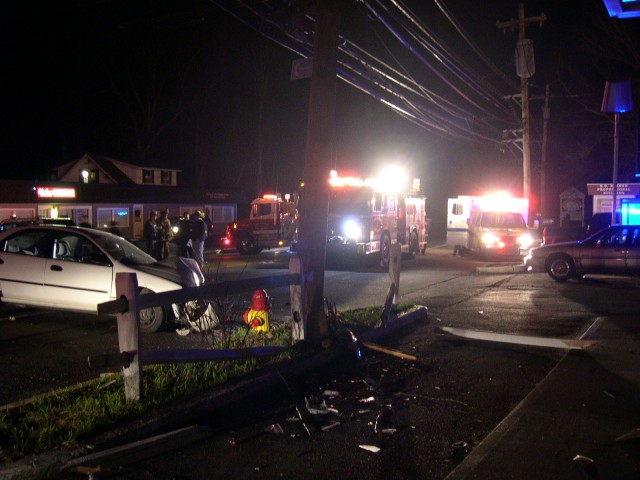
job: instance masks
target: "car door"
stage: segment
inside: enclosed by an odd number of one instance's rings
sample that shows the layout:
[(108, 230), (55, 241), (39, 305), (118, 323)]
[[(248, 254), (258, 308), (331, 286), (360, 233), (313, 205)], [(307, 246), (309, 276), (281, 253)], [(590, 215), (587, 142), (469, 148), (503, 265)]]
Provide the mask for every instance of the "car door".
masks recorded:
[(626, 257), (628, 229), (627, 227), (618, 226), (609, 228), (600, 235), (597, 240), (589, 245), (583, 245), (581, 248), (581, 256), (582, 266), (585, 272), (600, 273), (619, 273), (621, 274), (626, 272)]
[(628, 244), (627, 255), (626, 259), (627, 271), (634, 274), (640, 274), (640, 227), (630, 227), (628, 238)]
[(75, 232), (58, 232), (55, 237), (52, 257), (48, 260), (44, 273), (44, 293), (47, 300), (51, 305), (61, 308), (91, 312), (97, 312), (97, 304), (110, 300), (113, 286), (113, 264), (102, 250), (88, 238)]
[(41, 230), (31, 229), (18, 232), (3, 241), (0, 250), (0, 290), (2, 294), (2, 301), (9, 303), (22, 303), (28, 305), (42, 305), (44, 286), (44, 273), (49, 253), (49, 247), (51, 243), (49, 232)]

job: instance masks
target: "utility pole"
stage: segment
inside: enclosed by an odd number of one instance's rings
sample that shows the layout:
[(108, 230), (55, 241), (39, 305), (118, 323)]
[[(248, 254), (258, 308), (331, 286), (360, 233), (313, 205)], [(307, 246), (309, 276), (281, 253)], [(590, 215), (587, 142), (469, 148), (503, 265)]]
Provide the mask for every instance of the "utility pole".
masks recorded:
[(547, 217), (546, 194), (546, 170), (547, 152), (548, 130), (548, 125), (550, 117), (550, 110), (549, 106), (550, 94), (550, 87), (547, 83), (545, 93), (545, 102), (543, 108), (543, 133), (542, 142), (541, 161), (540, 184), (540, 211), (543, 219)]
[(539, 22), (541, 27), (543, 21), (547, 20), (546, 14), (542, 13), (538, 16), (532, 17), (525, 17), (524, 3), (520, 3), (518, 19), (513, 19), (502, 22), (496, 22), (497, 27), (503, 29), (509, 28), (513, 31), (518, 27), (518, 41), (516, 50), (517, 72), (521, 79), (522, 111), (522, 117), (523, 137), (522, 141), (523, 149), (523, 196), (530, 199), (531, 187), (530, 137), (530, 123), (528, 82), (530, 77), (535, 73), (535, 65), (533, 53), (533, 42), (525, 37), (526, 25), (533, 22)]
[(303, 178), (304, 185), (300, 202), (300, 231), (298, 247), (303, 272), (313, 272), (313, 279), (304, 284), (303, 305), (304, 338), (313, 343), (325, 344), (328, 340), (328, 329), (327, 320), (324, 310), (324, 296), (323, 291), (326, 248), (328, 207), (329, 195), (328, 182), (334, 150), (335, 99), (338, 45), (339, 35), (339, 13), (342, 0), (319, 0), (316, 4), (316, 14), (313, 57), (305, 159)]

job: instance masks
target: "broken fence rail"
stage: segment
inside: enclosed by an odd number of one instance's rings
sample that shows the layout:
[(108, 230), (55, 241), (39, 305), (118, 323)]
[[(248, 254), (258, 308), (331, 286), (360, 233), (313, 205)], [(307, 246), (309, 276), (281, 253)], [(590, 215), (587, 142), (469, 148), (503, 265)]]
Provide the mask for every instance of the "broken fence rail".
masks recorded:
[[(126, 400), (133, 402), (139, 402), (143, 393), (143, 364), (153, 364), (225, 360), (274, 355), (282, 351), (287, 347), (271, 346), (241, 349), (212, 350), (208, 349), (188, 349), (153, 351), (144, 352), (142, 348), (140, 324), (140, 311), (151, 307), (174, 304), (182, 304), (195, 300), (203, 300), (263, 288), (272, 288), (301, 285), (312, 278), (312, 272), (305, 274), (295, 273), (247, 279), (185, 288), (167, 292), (139, 295), (136, 273), (117, 273), (116, 278), (116, 290), (118, 299), (97, 305), (99, 316), (116, 315), (117, 321), (119, 346), (120, 354), (126, 358), (123, 373)], [(294, 294), (292, 290), (292, 305)]]
[[(137, 303), (140, 309), (163, 305), (180, 304), (199, 299), (207, 299), (259, 289), (275, 288), (293, 285), (300, 285), (312, 278), (312, 272), (308, 272), (304, 277), (300, 274), (285, 274), (273, 276), (244, 279), (212, 284), (206, 284), (196, 287), (188, 287), (178, 290), (164, 292), (139, 296)], [(129, 306), (128, 298), (122, 297), (105, 303), (98, 304), (98, 316), (112, 315), (126, 312)]]

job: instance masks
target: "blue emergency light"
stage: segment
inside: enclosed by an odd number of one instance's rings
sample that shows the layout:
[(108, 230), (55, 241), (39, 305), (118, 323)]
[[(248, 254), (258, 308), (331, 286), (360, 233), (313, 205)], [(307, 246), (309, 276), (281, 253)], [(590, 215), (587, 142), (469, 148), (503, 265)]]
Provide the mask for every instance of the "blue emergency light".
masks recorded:
[(640, 225), (640, 199), (636, 198), (634, 199), (622, 199), (620, 207), (621, 220), (621, 224), (626, 225)]
[(640, 0), (602, 0), (607, 10), (610, 17), (625, 18), (633, 18), (640, 17)]

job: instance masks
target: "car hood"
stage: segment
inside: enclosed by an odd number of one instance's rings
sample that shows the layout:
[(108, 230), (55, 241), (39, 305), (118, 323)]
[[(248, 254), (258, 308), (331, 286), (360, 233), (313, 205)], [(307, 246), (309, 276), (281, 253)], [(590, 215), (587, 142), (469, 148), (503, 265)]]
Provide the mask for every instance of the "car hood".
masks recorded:
[(130, 268), (174, 282), (184, 287), (197, 286), (194, 277), (200, 280), (199, 284), (203, 283), (204, 278), (195, 260), (178, 257), (168, 257), (167, 259), (147, 265), (130, 265)]
[(562, 242), (546, 245), (532, 249), (532, 252), (545, 255), (552, 253), (559, 252), (565, 252), (570, 253), (574, 252), (579, 251), (582, 245), (582, 241), (569, 241), (565, 242)]

